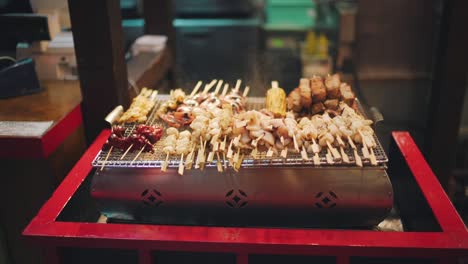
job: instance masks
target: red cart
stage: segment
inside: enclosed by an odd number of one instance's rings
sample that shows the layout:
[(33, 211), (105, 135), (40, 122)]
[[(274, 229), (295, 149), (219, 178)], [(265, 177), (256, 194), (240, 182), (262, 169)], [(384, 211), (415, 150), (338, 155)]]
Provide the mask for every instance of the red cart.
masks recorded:
[(404, 232), (384, 232), (364, 230), (301, 229), (295, 228), (253, 228), (157, 225), (110, 223), (95, 223), (96, 215), (89, 217), (87, 210), (90, 205), (86, 202), (89, 198), (89, 180), (92, 170), (91, 163), (111, 132), (105, 129), (99, 136), (24, 231), (22, 235), (45, 249), (47, 263), (194, 263), (340, 263), (456, 263), (468, 256), (468, 233), (464, 224), (410, 135), (406, 132), (392, 132), (392, 143), (389, 156), (388, 172), (394, 186), (395, 198), (405, 230)]

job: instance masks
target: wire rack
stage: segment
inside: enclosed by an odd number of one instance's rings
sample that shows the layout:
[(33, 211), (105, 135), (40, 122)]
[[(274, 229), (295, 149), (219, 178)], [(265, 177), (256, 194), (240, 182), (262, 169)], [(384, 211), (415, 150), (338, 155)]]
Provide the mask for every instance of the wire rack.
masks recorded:
[[(122, 160), (121, 158), (125, 151), (113, 149), (110, 154), (107, 151), (100, 151), (91, 164), (95, 167), (102, 167), (104, 164), (106, 167), (143, 168), (160, 168), (166, 159), (166, 153), (160, 151), (163, 147), (163, 143), (165, 135), (154, 145), (154, 153), (144, 152), (137, 156), (139, 151), (128, 152)], [(319, 153), (320, 165), (314, 164), (312, 154), (309, 153), (309, 160), (304, 160), (300, 154), (289, 151), (286, 159), (276, 155), (269, 157), (266, 156), (266, 152), (258, 152), (254, 159), (250, 154), (245, 154), (241, 167), (255, 167), (276, 166), (280, 167), (289, 166), (356, 166), (352, 147), (347, 146), (344, 150), (349, 157), (350, 162), (346, 163), (339, 159), (334, 159), (333, 164), (328, 163), (326, 156), (327, 152), (325, 148)], [(168, 99), (168, 95), (159, 95), (153, 110), (149, 116), (147, 124), (156, 125), (166, 128), (167, 124), (157, 119), (155, 113), (161, 103)], [(388, 159), (379, 140), (374, 133), (374, 138), (377, 145), (373, 150), (378, 164), (380, 166), (388, 162)], [(264, 98), (258, 97), (249, 97), (246, 102), (246, 109), (253, 110), (258, 110), (264, 108)], [(180, 162), (180, 155), (170, 155), (168, 161), (168, 167), (178, 167)], [(361, 158), (364, 166), (372, 166), (369, 160), (364, 158), (360, 145), (356, 145), (358, 154)], [(125, 124), (126, 129), (125, 136), (130, 135), (133, 131), (137, 124)], [(216, 158), (211, 162), (205, 163), (205, 167), (217, 167), (217, 162)], [(221, 160), (224, 167), (230, 166), (227, 160)], [(359, 102), (357, 107), (361, 113), (363, 112)], [(105, 160), (108, 154), (110, 156)]]

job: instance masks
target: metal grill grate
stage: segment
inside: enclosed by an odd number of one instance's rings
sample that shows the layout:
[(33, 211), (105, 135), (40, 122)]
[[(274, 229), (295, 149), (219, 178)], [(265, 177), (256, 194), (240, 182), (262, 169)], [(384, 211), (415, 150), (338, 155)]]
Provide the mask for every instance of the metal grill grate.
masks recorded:
[[(163, 142), (165, 135), (155, 145), (155, 153), (141, 153), (139, 157), (135, 159), (139, 151), (128, 152), (124, 159), (120, 159), (125, 151), (117, 150), (113, 150), (105, 163), (105, 167), (136, 167), (151, 168), (160, 167), (166, 158), (166, 154), (158, 150), (162, 149)], [(299, 153), (288, 152), (287, 160), (279, 156), (266, 157), (266, 152), (259, 151), (255, 159), (249, 155), (245, 156), (241, 167), (288, 166), (314, 166), (311, 153), (309, 155), (310, 160), (304, 161)], [(321, 153), (319, 154), (321, 166), (355, 166), (355, 161), (353, 151), (350, 147), (346, 147), (345, 152), (349, 157), (351, 163), (345, 163), (339, 160), (335, 160), (333, 164), (328, 164), (326, 158), (326, 149), (322, 149)], [(168, 95), (158, 95), (158, 100), (148, 119), (148, 124), (160, 125), (162, 127), (167, 127), (164, 122), (156, 119), (155, 113), (161, 103), (168, 99)], [(374, 150), (378, 165), (382, 165), (389, 161), (376, 135), (374, 133), (374, 138), (378, 146)], [(256, 97), (247, 99), (246, 108), (252, 110), (259, 110), (264, 108), (264, 98)], [(93, 167), (101, 167), (108, 153), (107, 151), (100, 151), (92, 163)], [(168, 166), (175, 168), (179, 166), (180, 159), (180, 155), (169, 155)], [(357, 146), (359, 155), (364, 166), (371, 166), (370, 161), (363, 158), (363, 154), (360, 147)], [(137, 124), (126, 124), (125, 136), (130, 135)], [(211, 162), (205, 164), (206, 167), (216, 167), (217, 161), (216, 159)], [(229, 161), (223, 161), (226, 167)]]

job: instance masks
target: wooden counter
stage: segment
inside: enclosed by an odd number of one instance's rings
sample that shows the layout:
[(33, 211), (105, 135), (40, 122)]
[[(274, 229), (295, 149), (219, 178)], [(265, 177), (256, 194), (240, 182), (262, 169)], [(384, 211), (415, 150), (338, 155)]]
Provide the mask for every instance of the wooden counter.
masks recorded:
[[(7, 124), (12, 126), (6, 132), (0, 132), (0, 157), (5, 158), (46, 158), (55, 151), (58, 146), (70, 135), (82, 125), (81, 104), (81, 96), (78, 81), (50, 81), (43, 83), (44, 91), (30, 95), (0, 100), (0, 121), (16, 121), (17, 123), (4, 122), (3, 125)], [(30, 125), (29, 121), (52, 122), (46, 131), (42, 132), (25, 135), (23, 130)]]
[[(32, 218), (40, 207), (51, 195), (54, 190), (83, 153), (86, 148), (81, 112), (81, 95), (78, 81), (50, 81), (43, 83), (44, 91), (36, 94), (0, 100), (0, 125), (13, 124), (3, 121), (18, 121), (5, 133), (5, 127), (0, 127), (2, 134), (0, 138), (0, 165), (2, 169), (2, 184), (0, 184), (0, 199), (3, 201), (0, 206), (0, 228), (4, 231), (5, 241), (0, 241), (7, 244), (10, 263), (41, 263), (42, 253), (20, 239), (21, 231)], [(28, 136), (20, 129), (30, 121), (50, 121), (49, 127), (40, 136)]]

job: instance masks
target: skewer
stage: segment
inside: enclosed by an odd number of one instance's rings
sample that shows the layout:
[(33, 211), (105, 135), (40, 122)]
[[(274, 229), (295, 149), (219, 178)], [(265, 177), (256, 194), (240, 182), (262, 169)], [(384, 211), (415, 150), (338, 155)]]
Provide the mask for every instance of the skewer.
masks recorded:
[(184, 172), (184, 168), (185, 168), (183, 161), (184, 155), (182, 152), (180, 161), (179, 163), (178, 174), (182, 176)]
[(130, 164), (131, 166), (134, 162), (140, 155), (143, 151), (145, 147), (144, 145), (142, 148), (137, 154), (131, 162)]
[(161, 167), (161, 171), (165, 172), (167, 170), (169, 155), (170, 155), (168, 151), (166, 154), (166, 158), (162, 166)]
[(104, 160), (102, 165), (100, 169), (101, 172), (104, 168), (105, 166), (105, 164), (106, 164), (112, 150), (113, 150), (113, 146), (111, 146), (106, 156), (105, 160)]
[(217, 80), (216, 79), (212, 80), (209, 84), (208, 83), (205, 87), (202, 93), (203, 94), (204, 94), (208, 93), (211, 88), (216, 84)]
[(344, 148), (345, 144), (341, 138), (341, 137), (337, 135), (336, 138), (340, 148), (340, 152), (343, 162), (348, 163), (350, 162), (349, 159), (348, 155), (345, 153)]
[(225, 96), (227, 93), (229, 88), (229, 84), (227, 83), (225, 83), (223, 89), (221, 96)]
[(198, 81), (195, 87), (192, 91), (190, 95), (190, 97), (192, 97), (197, 93), (200, 88), (202, 84), (202, 81)]
[(227, 136), (225, 135), (224, 139), (221, 143), (219, 149), (224, 152), (225, 151), (226, 143)]
[(212, 162), (214, 158), (214, 153), (216, 152), (212, 151), (208, 154), (207, 161), (208, 162)]
[(329, 164), (333, 164), (334, 162), (332, 156), (330, 152), (330, 150), (328, 147), (326, 157), (328, 165)]
[(238, 135), (238, 136), (234, 138), (234, 140), (233, 144), (236, 146), (238, 146), (239, 142), (241, 138), (241, 135)]
[(236, 164), (239, 158), (240, 152), (240, 148), (237, 148), (237, 152), (235, 153), (233, 158), (232, 161), (233, 166)]
[(377, 165), (377, 161), (374, 153), (373, 148), (370, 148), (370, 153), (371, 151), (370, 156), (370, 158), (371, 164), (375, 166)]
[(212, 143), (212, 148), (214, 152), (218, 151), (219, 147), (219, 143), (220, 142), (216, 141)]
[(307, 153), (307, 152), (304, 146), (302, 146), (302, 148), (301, 155), (303, 160), (305, 161), (309, 160)]
[(227, 169), (226, 157), (226, 153), (224, 151), (223, 154), (223, 159), (224, 169)]
[(251, 145), (256, 148), (259, 140), (261, 140), (265, 135), (265, 133), (261, 135), (257, 138), (252, 141)]
[(255, 159), (256, 159), (258, 152), (258, 150), (256, 146), (251, 152), (251, 156)]
[(216, 96), (220, 90), (221, 87), (223, 83), (223, 80), (219, 80), (215, 90), (214, 93)]
[(231, 139), (230, 143), (228, 147), (227, 155), (225, 156), (229, 159), (232, 158), (232, 147), (234, 139)]
[(131, 144), (123, 154), (120, 158), (120, 160), (123, 160), (124, 158), (133, 146), (133, 144)]
[(312, 149), (314, 153), (319, 153), (320, 151), (319, 145), (317, 144), (314, 138), (312, 140), (313, 144), (312, 145)]
[(187, 155), (185, 164), (186, 168), (187, 169), (191, 169), (191, 168), (193, 164), (193, 158), (195, 147), (193, 147), (190, 153)]
[(347, 136), (348, 140), (348, 141), (353, 150), (353, 152), (355, 160), (356, 165), (360, 167), (363, 167), (362, 161), (359, 155), (358, 154), (357, 149), (355, 145), (349, 135), (348, 138)]
[(362, 149), (363, 156), (368, 159), (370, 158), (370, 155), (366, 144), (364, 140), (363, 139), (362, 144), (363, 144)]
[(284, 147), (281, 152), (280, 156), (284, 158), (285, 160), (287, 158), (288, 150), (288, 148), (286, 147)]
[(250, 90), (250, 87), (248, 86), (246, 86), (244, 92), (243, 93), (243, 97), (246, 97), (248, 94)]
[(273, 150), (272, 146), (271, 148), (270, 146), (266, 154), (266, 157), (272, 157), (274, 153)]
[(238, 172), (242, 164), (244, 158), (244, 154), (242, 154), (235, 164), (234, 167), (233, 167), (236, 172)]
[(202, 154), (200, 162), (200, 169), (203, 170), (204, 168), (205, 163), (206, 159), (206, 155), (205, 150), (206, 152), (206, 147), (207, 141), (204, 141), (203, 145)]
[(285, 144), (284, 137), (282, 136), (281, 135), (280, 140), (281, 143), (284, 147)]
[(297, 152), (301, 152), (300, 151), (296, 138), (294, 134), (293, 135), (293, 139), (294, 147)]
[[(372, 142), (372, 140), (368, 137), (370, 136), (365, 135), (359, 130), (358, 130), (363, 142), (363, 146), (365, 143), (367, 153), (365, 154), (369, 154), (368, 157), (370, 160), (371, 164), (375, 166), (377, 165), (377, 161), (372, 146), (371, 148)], [(364, 149), (363, 152), (364, 154)], [(370, 150), (370, 154), (369, 152)]]
[(332, 154), (335, 159), (340, 159), (341, 157), (338, 151), (331, 145), (329, 141), (325, 142), (327, 143), (328, 149), (330, 149)]
[(317, 151), (314, 155), (313, 160), (315, 165), (320, 165), (320, 159), (318, 154)]
[(235, 87), (233, 91), (237, 93), (239, 92), (240, 87), (242, 80), (240, 79), (238, 79), (236, 83)]
[(351, 163), (350, 162), (348, 155), (345, 152), (343, 147), (341, 145), (340, 147), (340, 151), (342, 158), (343, 162), (347, 163)]
[(218, 172), (223, 172), (223, 169), (220, 157), (219, 152), (216, 152), (217, 158), (217, 168)]

